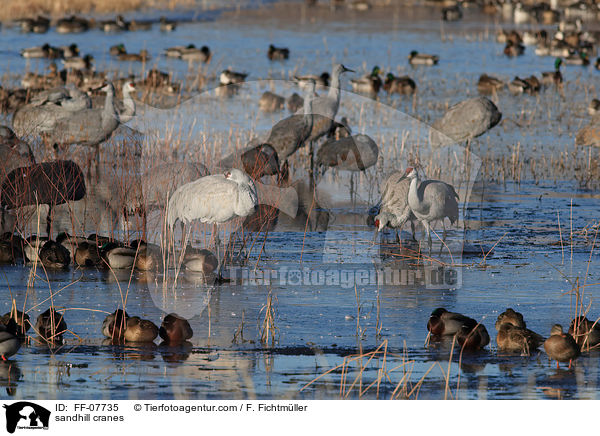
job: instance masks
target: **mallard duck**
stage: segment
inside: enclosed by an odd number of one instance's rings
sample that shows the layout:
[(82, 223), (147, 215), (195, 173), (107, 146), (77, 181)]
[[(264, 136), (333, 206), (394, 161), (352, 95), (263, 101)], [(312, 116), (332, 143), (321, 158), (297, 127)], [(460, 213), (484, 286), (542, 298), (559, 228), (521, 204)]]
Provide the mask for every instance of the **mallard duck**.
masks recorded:
[(39, 259), (44, 267), (50, 269), (58, 269), (67, 268), (71, 261), (71, 256), (68, 250), (60, 244), (51, 240), (49, 240), (44, 243), (39, 252)]
[(61, 34), (72, 33), (79, 33), (87, 31), (90, 27), (90, 23), (87, 19), (73, 15), (71, 17), (59, 19), (56, 24), (56, 32)]
[(113, 242), (105, 244), (101, 247), (101, 255), (105, 263), (112, 269), (131, 269), (134, 265), (136, 254), (136, 250), (128, 247), (123, 247)]
[(505, 44), (510, 41), (514, 44), (521, 44), (523, 41), (521, 36), (520, 33), (515, 30), (507, 31), (501, 29), (498, 33), (496, 38), (497, 42), (504, 44)]
[(298, 85), (301, 89), (305, 90), (307, 88), (308, 84), (314, 82), (317, 88), (325, 88), (329, 86), (330, 80), (330, 74), (327, 72), (323, 72), (320, 76), (314, 75), (294, 76), (294, 80)]
[(505, 84), (504, 82), (494, 77), (490, 76), (486, 74), (482, 74), (479, 78), (477, 85), (478, 92), (485, 95), (495, 94), (496, 93), (504, 88)]
[(130, 247), (138, 252), (135, 259), (135, 268), (141, 271), (150, 271), (155, 270), (158, 268), (160, 260), (160, 247), (145, 243), (147, 242), (135, 240), (131, 242)]
[(587, 53), (582, 51), (583, 52), (574, 53), (570, 54), (570, 55), (565, 57), (565, 63), (570, 65), (587, 66), (590, 64), (590, 61)]
[(78, 45), (74, 43), (67, 46), (60, 46), (59, 48), (62, 52), (62, 57), (66, 59), (75, 57), (79, 56), (79, 50)]
[(124, 44), (121, 43), (116, 45), (111, 46), (109, 50), (109, 54), (112, 56), (117, 56), (121, 54), (126, 53), (126, 50)]
[(120, 14), (113, 20), (109, 20), (101, 22), (100, 25), (103, 31), (108, 33), (113, 32), (126, 31), (129, 27), (129, 22), (128, 24)]
[(62, 336), (67, 330), (67, 325), (62, 314), (58, 313), (55, 309), (50, 308), (38, 316), (35, 327), (35, 329), (39, 336), (46, 341), (51, 342), (62, 342)]
[(210, 251), (205, 249), (201, 249), (196, 252), (187, 251), (184, 257), (184, 264), (186, 267), (186, 269), (195, 272), (200, 272), (206, 275), (208, 275), (215, 272), (218, 266), (218, 260), (214, 254)]
[(570, 335), (575, 339), (581, 350), (589, 349), (597, 346), (600, 342), (600, 324), (589, 320), (584, 316), (579, 316), (571, 321), (568, 333)]
[(77, 245), (74, 256), (74, 260), (77, 265), (83, 267), (90, 267), (95, 266), (101, 264), (102, 260), (101, 254), (98, 246), (91, 242), (87, 241), (81, 243)]
[(413, 50), (408, 57), (410, 65), (436, 65), (439, 61), (439, 56), (435, 55), (426, 54), (422, 54), (418, 52)]
[(497, 345), (500, 350), (508, 352), (517, 352), (529, 355), (531, 351), (538, 348), (543, 342), (543, 338), (539, 335), (523, 327), (514, 325), (509, 322), (506, 322), (497, 327), (498, 333), (496, 339)]
[(514, 95), (516, 95), (523, 94), (527, 89), (528, 91), (529, 86), (526, 81), (518, 77), (515, 77), (512, 81), (508, 83), (508, 88), (510, 92)]
[(558, 86), (562, 86), (563, 80), (562, 73), (561, 75), (560, 69), (562, 62), (562, 58), (556, 58), (554, 66), (556, 70), (549, 72), (542, 72), (542, 83), (547, 86), (554, 84)]
[(472, 325), (472, 322), (477, 322), (473, 319), (458, 313), (450, 312), (443, 308), (436, 308), (431, 314), (427, 324), (428, 331), (433, 335), (438, 337), (445, 336), (452, 336), (458, 333), (461, 329), (463, 325)]
[(22, 32), (29, 33), (29, 32), (38, 33), (46, 33), (49, 28), (50, 22), (48, 18), (38, 15), (37, 18), (27, 18), (19, 19), (14, 21), (15, 24), (20, 26)]
[(470, 319), (463, 324), (457, 333), (456, 336), (457, 341), (462, 350), (475, 351), (482, 349), (489, 344), (490, 338), (486, 328), (483, 324), (478, 324), (474, 319)]
[(541, 83), (535, 75), (532, 75), (527, 78), (523, 80), (528, 84), (528, 88), (526, 90), (527, 93), (532, 94), (530, 95), (536, 94), (540, 91), (541, 87)]
[(371, 94), (377, 94), (382, 86), (382, 81), (379, 75), (381, 71), (379, 67), (375, 66), (370, 74), (366, 75), (361, 78), (357, 79), (352, 79), (351, 82), (353, 91), (360, 93)]
[(269, 60), (285, 60), (289, 58), (290, 49), (286, 48), (282, 48), (276, 47), (275, 46), (271, 44), (269, 46), (267, 55)]
[(121, 309), (117, 309), (113, 313), (108, 315), (103, 322), (102, 327), (102, 332), (105, 337), (110, 338), (114, 340), (119, 340), (123, 339), (126, 327), (127, 320), (130, 316), (125, 311)]
[(260, 98), (258, 105), (260, 110), (266, 112), (273, 112), (278, 111), (283, 109), (285, 102), (285, 98), (269, 91), (265, 91)]
[(145, 62), (150, 59), (150, 55), (146, 49), (142, 49), (139, 53), (121, 53), (116, 56), (118, 60), (125, 61)]
[(557, 370), (559, 367), (559, 362), (569, 362), (569, 369), (570, 369), (572, 360), (578, 358), (580, 354), (580, 349), (576, 342), (571, 335), (564, 333), (561, 325), (555, 324), (551, 330), (551, 335), (544, 343), (544, 348), (546, 352), (551, 360), (556, 360), (557, 364)]
[(34, 235), (30, 235), (25, 241), (24, 247), (23, 251), (26, 259), (28, 262), (35, 263), (39, 261), (39, 252), (41, 248), (45, 243), (49, 239), (46, 237), (42, 237)]
[(25, 58), (45, 58), (49, 57), (51, 52), (56, 51), (47, 43), (42, 46), (39, 46), (27, 48), (21, 50), (21, 56)]
[(79, 57), (74, 57), (62, 60), (64, 67), (68, 69), (85, 70), (90, 70), (92, 67), (92, 62), (94, 59), (92, 55), (87, 54), (83, 58)]
[(17, 325), (13, 319), (10, 319), (6, 325), (0, 325), (0, 356), (4, 362), (7, 358), (17, 353), (21, 346), (21, 342), (17, 334)]
[(416, 89), (416, 85), (413, 79), (408, 76), (395, 77), (392, 73), (388, 73), (386, 77), (385, 81), (383, 85), (384, 90), (390, 94), (396, 93), (403, 95), (409, 95), (414, 94)]
[(197, 48), (192, 44), (187, 47), (183, 48), (180, 52), (179, 58), (191, 62), (200, 62), (207, 63), (211, 60), (212, 55), (211, 51), (209, 47), (205, 45), (200, 48)]
[(172, 20), (167, 20), (166, 17), (162, 16), (160, 18), (160, 30), (163, 32), (170, 32), (175, 30), (177, 25), (177, 22)]
[(174, 313), (166, 315), (159, 330), (160, 337), (166, 342), (171, 344), (175, 344), (183, 342), (192, 338), (193, 334), (192, 328), (187, 320)]
[(10, 241), (0, 240), (0, 263), (14, 263), (15, 261), (15, 256), (13, 251), (13, 247)]
[(523, 55), (525, 48), (523, 45), (514, 43), (513, 41), (509, 40), (507, 42), (503, 52), (506, 56), (513, 57)]
[(592, 116), (596, 115), (600, 110), (600, 100), (596, 99), (592, 99), (589, 104), (588, 107), (588, 114)]
[(125, 341), (130, 342), (152, 342), (158, 335), (158, 328), (152, 321), (140, 319), (138, 316), (127, 318), (126, 328), (124, 334)]
[(459, 5), (455, 3), (455, 5), (443, 8), (442, 11), (442, 20), (450, 22), (454, 21), (458, 21), (463, 18), (461, 17), (463, 16), (462, 11)]
[(79, 245), (88, 242), (87, 238), (81, 237), (72, 236), (65, 232), (60, 232), (56, 238), (56, 242), (60, 244), (68, 250), (72, 258), (74, 258), (77, 249)]
[(0, 319), (0, 323), (5, 326), (9, 328), (11, 321), (15, 323), (15, 329), (16, 335), (20, 338), (24, 338), (27, 332), (31, 326), (30, 319), (29, 315), (13, 308), (13, 310), (3, 315)]
[(244, 73), (235, 72), (228, 69), (221, 72), (219, 79), (221, 85), (239, 84), (244, 82), (248, 74)]

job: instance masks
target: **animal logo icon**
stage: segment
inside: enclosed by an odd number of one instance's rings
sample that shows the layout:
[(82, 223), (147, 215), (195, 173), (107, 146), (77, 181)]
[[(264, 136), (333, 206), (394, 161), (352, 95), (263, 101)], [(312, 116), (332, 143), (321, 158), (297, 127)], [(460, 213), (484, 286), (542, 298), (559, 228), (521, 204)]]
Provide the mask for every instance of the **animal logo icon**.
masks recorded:
[(9, 433), (14, 433), (17, 427), (33, 429), (35, 428), (44, 429), (48, 429), (51, 412), (45, 408), (34, 403), (25, 401), (21, 401), (8, 405), (4, 405), (6, 417), (6, 428)]

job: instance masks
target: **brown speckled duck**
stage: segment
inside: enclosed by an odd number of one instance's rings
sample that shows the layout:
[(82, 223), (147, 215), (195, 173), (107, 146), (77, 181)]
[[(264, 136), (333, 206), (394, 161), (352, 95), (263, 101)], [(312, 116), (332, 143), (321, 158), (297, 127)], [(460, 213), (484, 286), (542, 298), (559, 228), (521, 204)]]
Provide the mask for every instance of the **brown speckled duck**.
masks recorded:
[(559, 362), (569, 362), (569, 369), (570, 369), (572, 361), (580, 356), (580, 349), (576, 342), (571, 335), (564, 333), (561, 325), (555, 324), (551, 330), (551, 335), (544, 343), (544, 348), (546, 352), (551, 360), (556, 360), (557, 364), (557, 370), (559, 367)]

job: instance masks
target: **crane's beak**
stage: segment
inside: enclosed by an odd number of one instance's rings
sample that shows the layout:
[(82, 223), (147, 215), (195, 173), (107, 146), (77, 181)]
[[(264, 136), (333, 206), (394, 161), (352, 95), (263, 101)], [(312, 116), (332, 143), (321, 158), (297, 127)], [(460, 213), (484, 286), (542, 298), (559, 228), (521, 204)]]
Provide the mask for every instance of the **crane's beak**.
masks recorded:
[(342, 66), (343, 72), (353, 72), (354, 74), (355, 70), (350, 69), (346, 67), (343, 64)]

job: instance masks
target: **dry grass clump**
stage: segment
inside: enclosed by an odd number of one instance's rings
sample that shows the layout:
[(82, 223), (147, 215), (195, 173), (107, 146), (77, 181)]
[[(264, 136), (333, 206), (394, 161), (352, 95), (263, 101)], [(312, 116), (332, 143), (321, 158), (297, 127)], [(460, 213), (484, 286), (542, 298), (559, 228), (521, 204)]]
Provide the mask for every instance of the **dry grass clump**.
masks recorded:
[(0, 11), (0, 20), (10, 20), (27, 17), (33, 17), (37, 15), (48, 15), (52, 17), (57, 17), (68, 14), (83, 13), (117, 13), (135, 10), (142, 8), (173, 9), (176, 7), (191, 7), (196, 4), (196, 0), (23, 0), (21, 1), (10, 1)]

